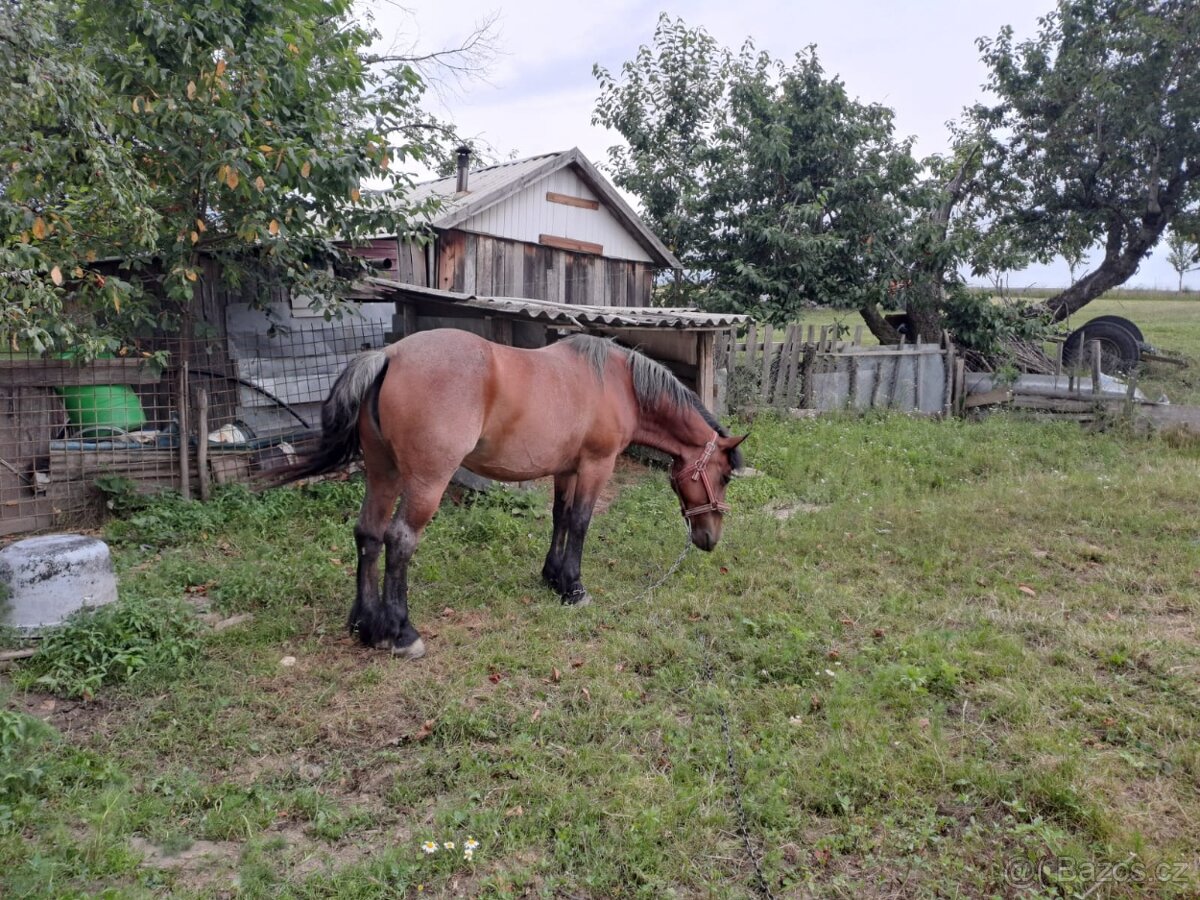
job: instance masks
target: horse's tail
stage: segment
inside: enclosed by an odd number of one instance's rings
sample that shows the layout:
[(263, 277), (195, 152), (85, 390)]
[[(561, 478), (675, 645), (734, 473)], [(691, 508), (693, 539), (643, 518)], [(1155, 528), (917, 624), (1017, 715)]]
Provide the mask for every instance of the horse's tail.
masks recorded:
[(363, 402), (374, 403), (388, 367), (388, 356), (385, 350), (376, 349), (364, 352), (354, 358), (339, 376), (322, 406), (322, 429), (318, 445), (300, 458), (296, 463), (273, 472), (270, 480), (276, 484), (325, 474), (351, 461), (357, 454), (360, 448), (358, 421)]

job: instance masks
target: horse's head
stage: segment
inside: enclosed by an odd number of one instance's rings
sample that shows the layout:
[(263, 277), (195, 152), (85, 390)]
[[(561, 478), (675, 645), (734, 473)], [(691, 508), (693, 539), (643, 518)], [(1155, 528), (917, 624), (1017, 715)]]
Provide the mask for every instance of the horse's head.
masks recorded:
[(671, 471), (671, 485), (681, 503), (681, 511), (687, 520), (692, 543), (702, 550), (711, 551), (717, 544), (721, 536), (723, 515), (730, 508), (724, 501), (726, 490), (734, 472), (742, 467), (741, 453), (736, 449), (746, 436), (724, 436), (714, 433), (703, 449), (690, 458), (676, 457), (673, 461)]

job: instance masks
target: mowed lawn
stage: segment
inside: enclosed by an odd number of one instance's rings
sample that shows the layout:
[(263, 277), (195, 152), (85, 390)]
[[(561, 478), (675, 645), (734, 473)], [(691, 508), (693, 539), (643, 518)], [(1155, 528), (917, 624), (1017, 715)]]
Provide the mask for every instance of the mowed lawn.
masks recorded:
[[(1, 682), (0, 896), (132, 896), (343, 897), (656, 897), (1195, 896), (1200, 887), (1196, 850), (1200, 824), (1200, 447), (998, 416), (980, 423), (877, 417), (755, 422), (745, 450), (759, 476), (734, 480), (725, 537), (713, 554), (694, 552), (652, 597), (637, 596), (677, 558), (685, 533), (664, 473), (623, 464), (620, 495), (595, 521), (584, 564), (594, 606), (563, 610), (537, 578), (549, 531), (546, 493), (443, 506), (416, 557), (411, 602), (430, 655), (413, 664), (353, 645), (341, 630), (352, 591), (352, 525), (362, 488), (356, 480), (253, 496), (231, 490), (209, 506), (163, 502), (110, 526), (126, 605), (152, 610), (164, 599), (222, 618), (250, 614), (143, 668), (129, 681), (99, 687), (87, 703), (26, 688), (39, 668)], [(422, 842), (455, 843), (426, 855)]]

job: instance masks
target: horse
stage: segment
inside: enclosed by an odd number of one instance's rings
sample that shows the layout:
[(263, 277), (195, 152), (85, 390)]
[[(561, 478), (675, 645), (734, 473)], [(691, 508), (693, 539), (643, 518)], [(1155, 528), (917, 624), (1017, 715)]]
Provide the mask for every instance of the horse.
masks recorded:
[[(613, 471), (617, 456), (632, 443), (654, 448), (671, 456), (670, 480), (694, 546), (710, 552), (721, 538), (727, 484), (743, 463), (739, 446), (745, 436), (731, 436), (693, 393), (662, 365), (604, 338), (577, 333), (537, 350), (498, 345), (464, 330), (438, 329), (415, 333), (387, 347), (362, 352), (340, 373), (322, 407), (322, 427), (318, 445), (280, 477), (283, 482), (328, 473), (362, 454), (367, 488), (354, 532), (357, 551), (357, 588), (347, 625), (365, 646), (388, 648), (397, 656), (416, 660), (425, 654), (424, 642), (409, 616), (407, 574), (409, 563), (457, 468), (503, 482), (554, 476), (551, 543), (541, 573), (566, 606), (584, 606), (592, 600), (581, 579), (582, 549), (597, 497)], [(378, 561), (386, 547), (382, 596), (379, 589)]]

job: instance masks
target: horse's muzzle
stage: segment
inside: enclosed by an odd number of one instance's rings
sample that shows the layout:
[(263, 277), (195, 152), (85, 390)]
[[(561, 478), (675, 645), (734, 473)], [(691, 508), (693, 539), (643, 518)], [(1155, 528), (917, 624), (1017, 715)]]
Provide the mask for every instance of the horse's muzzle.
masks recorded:
[(706, 552), (712, 551), (716, 546), (720, 537), (712, 532), (710, 529), (701, 527), (693, 527), (689, 530), (692, 543), (698, 548)]

